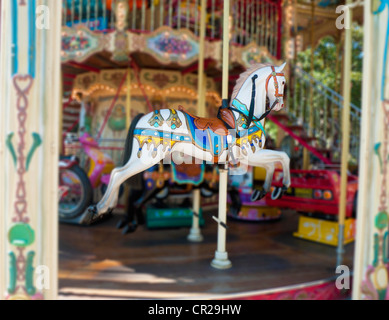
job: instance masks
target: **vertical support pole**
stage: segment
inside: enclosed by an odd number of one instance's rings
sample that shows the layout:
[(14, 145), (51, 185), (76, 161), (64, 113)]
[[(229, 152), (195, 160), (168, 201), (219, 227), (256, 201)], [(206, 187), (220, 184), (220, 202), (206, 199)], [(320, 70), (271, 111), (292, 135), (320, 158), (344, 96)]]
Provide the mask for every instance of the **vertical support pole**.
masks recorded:
[(71, 25), (73, 28), (74, 24), (75, 8), (75, 2), (76, 1), (72, 0), (71, 5)]
[(190, 27), (190, 0), (186, 0), (186, 28), (189, 29)]
[(130, 126), (131, 122), (131, 71), (129, 67), (127, 70), (127, 74), (126, 93), (126, 130), (128, 130)]
[(115, 9), (114, 9), (116, 5), (116, 4), (115, 0), (112, 0), (111, 6), (110, 23), (109, 28), (111, 29), (115, 29), (115, 13), (114, 15)]
[(159, 9), (159, 16), (160, 26), (163, 26), (164, 24), (164, 0), (160, 0)]
[(195, 5), (194, 20), (194, 34), (198, 36), (199, 34), (199, 30), (198, 30), (199, 28), (198, 23), (199, 25), (198, 16), (198, 8), (199, 4), (198, 1), (200, 0), (194, 0)]
[[(206, 116), (205, 104), (206, 86), (205, 87), (206, 80), (204, 68), (205, 46), (206, 19), (206, 8), (207, 0), (201, 0), (201, 7), (200, 28), (199, 51), (199, 55), (198, 82), (198, 113), (201, 118)], [(195, 189), (192, 191), (193, 197), (193, 219), (192, 228), (188, 237), (188, 240), (192, 242), (201, 242), (203, 239), (199, 226), (199, 218), (196, 214), (198, 215), (200, 210), (200, 204), (201, 198), (199, 189)]]
[(245, 38), (244, 44), (246, 45), (249, 43), (250, 39), (250, 26), (249, 17), (250, 5), (249, 1), (245, 1), (244, 3), (245, 11), (245, 19), (244, 19), (246, 23), (245, 26), (245, 35), (244, 40)]
[[(282, 57), (282, 34), (283, 16), (282, 5), (282, 1), (279, 1), (277, 5), (278, 16), (277, 23), (277, 31), (276, 29), (277, 35), (277, 39), (276, 37), (277, 45), (277, 59), (279, 59), (279, 61)], [(296, 51), (295, 54), (296, 55), (297, 55)]]
[[(137, 5), (136, 0), (133, 0), (132, 3), (132, 30), (136, 30), (137, 29), (137, 25), (136, 21), (137, 19), (136, 15)], [(116, 9), (115, 10), (116, 12)]]
[(206, 10), (207, 0), (201, 0), (200, 34), (199, 37), (199, 58), (198, 65), (199, 63), (198, 70), (198, 113), (200, 117), (206, 117), (205, 98), (206, 93), (205, 90), (205, 84), (206, 80), (204, 67), (205, 51), (205, 44), (206, 22), (206, 16), (207, 12)]
[[(315, 9), (315, 1), (311, 0), (311, 22), (310, 29), (311, 27), (310, 34), (311, 50), (310, 73), (313, 77), (314, 59), (314, 29), (315, 23), (314, 25)], [(309, 102), (307, 108), (309, 111), (309, 121), (308, 136), (311, 137), (313, 133), (314, 117), (314, 107), (312, 103), (313, 101), (313, 83), (310, 79), (309, 86)], [(303, 154), (303, 169), (308, 171), (310, 164), (310, 154), (308, 150), (304, 147)]]
[(244, 18), (243, 20), (244, 14), (244, 1), (242, 0), (240, 2), (240, 13), (239, 17), (240, 23), (240, 33), (239, 42), (240, 44), (244, 44), (243, 37), (244, 39)]
[(268, 47), (268, 10), (269, 4), (265, 1), (263, 1), (265, 6), (264, 17), (264, 44), (263, 44), (267, 49)]
[(260, 41), (259, 45), (262, 46), (264, 45), (265, 29), (265, 23), (266, 19), (265, 12), (265, 1), (261, 1), (261, 14), (260, 18), (261, 24), (261, 30)]
[(212, 0), (211, 15), (211, 38), (214, 39), (215, 35), (216, 26), (215, 23), (215, 0)]
[[(217, 269), (227, 269), (232, 267), (231, 261), (228, 258), (228, 254), (226, 250), (226, 229), (225, 229), (227, 218), (227, 195), (228, 173), (228, 169), (225, 167), (220, 169), (219, 188), (219, 207), (218, 218), (219, 222), (218, 227), (217, 250), (215, 253), (215, 257), (211, 263), (211, 266)], [(228, 104), (228, 96), (229, 60), (229, 24), (230, 4), (230, 0), (224, 0), (223, 34), (223, 75), (222, 94), (223, 104)], [(221, 225), (222, 222), (225, 226)]]
[[(59, 114), (62, 110), (60, 101), (61, 33), (61, 15), (62, 2), (46, 0), (28, 1), (1, 1), (1, 21), (0, 82), (0, 165), (0, 258), (0, 299), (21, 300), (56, 299), (58, 287), (58, 201)], [(48, 27), (36, 25), (37, 15), (42, 15), (50, 23)], [(36, 10), (42, 4), (46, 10)], [(11, 44), (18, 49), (12, 52)], [(40, 282), (37, 275), (44, 276)]]
[[(89, 24), (91, 15), (91, 0), (87, 0), (87, 17), (86, 15), (87, 24)], [(72, 23), (73, 25), (73, 22)]]
[[(107, 5), (106, 0), (102, 0), (102, 3), (103, 23), (106, 27), (103, 29), (108, 29), (109, 27), (107, 21), (108, 23), (107, 18)], [(82, 5), (81, 6), (82, 8)]]
[(155, 19), (155, 2), (153, 1), (151, 1), (150, 16), (151, 16), (150, 21), (150, 31), (154, 31)]
[(97, 18), (98, 20), (99, 6), (99, 2), (98, 0), (94, 2), (95, 6), (94, 17), (94, 22), (93, 26), (94, 25), (93, 29), (96, 30), (98, 27)]
[(269, 36), (268, 49), (271, 55), (275, 56), (275, 54), (273, 48), (274, 37), (273, 30), (274, 32), (273, 25), (274, 22), (273, 17), (273, 5), (269, 5)]
[(193, 214), (192, 227), (189, 234), (187, 238), (189, 242), (201, 242), (203, 241), (203, 237), (201, 234), (201, 230), (199, 225), (200, 221), (200, 206), (201, 196), (200, 189), (194, 189), (192, 193), (193, 195)]
[[(352, 57), (352, 30), (350, 25), (349, 28), (345, 29), (344, 64), (343, 93), (344, 101), (342, 115), (342, 143), (341, 166), (340, 198), (339, 203), (338, 226), (339, 224), (338, 235), (337, 262), (337, 266), (342, 264), (344, 249), (344, 229), (346, 213), (347, 193), (348, 163), (349, 158), (350, 136), (350, 109), (351, 89), (350, 85), (351, 79), (350, 80)], [(348, 21), (352, 22), (352, 11), (350, 8), (348, 11), (349, 16)], [(352, 0), (347, 0), (347, 4), (351, 4)]]
[(146, 0), (142, 0), (141, 13), (141, 31), (144, 31), (145, 30), (146, 16)]
[[(8, 269), (7, 267), (6, 246), (6, 229), (3, 223), (6, 220), (3, 217), (4, 213), (3, 208), (6, 202), (5, 189), (5, 172), (0, 169), (0, 178), (2, 182), (0, 185), (0, 243), (0, 300), (2, 299), (2, 295), (6, 290), (6, 273)], [(3, 48), (6, 44), (4, 41), (6, 35), (4, 30), (7, 30), (5, 20), (6, 22), (6, 10), (2, 10), (5, 5), (2, 0), (0, 0), (0, 67), (7, 65), (7, 61), (4, 52)], [(6, 116), (0, 117), (0, 168), (5, 168), (6, 136), (6, 132), (3, 130), (1, 128), (5, 128), (6, 124)], [(3, 78), (0, 74), (0, 93), (3, 86)], [(3, 105), (6, 100), (3, 97), (2, 99)], [(1, 105), (0, 106), (0, 110), (3, 111)]]
[(181, 30), (181, 0), (178, 0), (177, 3), (177, 11), (176, 9), (177, 15), (177, 19), (176, 23), (178, 31), (180, 28)]
[(169, 4), (168, 17), (168, 26), (171, 28), (173, 28), (173, 1), (171, 0), (169, 0)]

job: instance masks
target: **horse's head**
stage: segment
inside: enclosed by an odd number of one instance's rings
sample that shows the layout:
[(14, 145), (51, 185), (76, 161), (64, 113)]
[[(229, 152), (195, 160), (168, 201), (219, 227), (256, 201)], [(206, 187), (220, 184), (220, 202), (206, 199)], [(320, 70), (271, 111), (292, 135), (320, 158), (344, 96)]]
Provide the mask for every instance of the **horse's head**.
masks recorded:
[(270, 67), (271, 72), (266, 80), (266, 93), (270, 103), (270, 107), (273, 107), (273, 111), (280, 111), (284, 106), (284, 95), (285, 91), (286, 79), (283, 71), (287, 63), (285, 63), (279, 67)]

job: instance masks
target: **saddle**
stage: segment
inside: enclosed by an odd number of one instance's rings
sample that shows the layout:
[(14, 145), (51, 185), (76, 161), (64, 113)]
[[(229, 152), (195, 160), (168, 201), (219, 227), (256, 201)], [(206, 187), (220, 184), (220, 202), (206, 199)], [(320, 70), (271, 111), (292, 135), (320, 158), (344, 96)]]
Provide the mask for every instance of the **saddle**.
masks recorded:
[(229, 129), (235, 129), (236, 127), (235, 122), (235, 118), (232, 111), (228, 109), (222, 108), (219, 109), (219, 113), (218, 118), (203, 118), (193, 115), (186, 111), (180, 106), (179, 110), (187, 114), (194, 119), (194, 123), (197, 128), (201, 130), (205, 130), (209, 129), (218, 135), (225, 136), (229, 135)]

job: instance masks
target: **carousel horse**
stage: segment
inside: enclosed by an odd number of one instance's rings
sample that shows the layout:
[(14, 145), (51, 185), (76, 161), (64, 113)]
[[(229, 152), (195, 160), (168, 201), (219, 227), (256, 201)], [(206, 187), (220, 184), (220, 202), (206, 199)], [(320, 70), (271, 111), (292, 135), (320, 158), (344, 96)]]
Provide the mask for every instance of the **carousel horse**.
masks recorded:
[[(131, 177), (146, 170), (163, 160), (170, 164), (176, 153), (187, 155), (199, 160), (222, 165), (245, 163), (250, 166), (257, 166), (265, 168), (267, 172), (263, 190), (254, 190), (252, 197), (253, 202), (263, 197), (270, 191), (275, 162), (281, 162), (283, 169), (283, 187), (275, 188), (272, 195), (275, 199), (281, 197), (290, 185), (289, 156), (284, 152), (263, 149), (266, 139), (266, 134), (263, 124), (267, 116), (273, 111), (280, 111), (284, 106), (284, 89), (286, 81), (283, 71), (286, 64), (276, 67), (270, 64), (255, 64), (240, 76), (233, 91), (230, 105), (223, 105), (219, 110), (218, 118), (213, 119), (201, 118), (181, 110), (167, 109), (157, 110), (146, 115), (138, 115), (131, 124), (126, 141), (123, 166), (113, 170), (111, 176), (108, 187), (102, 199), (97, 204), (90, 207), (86, 216), (87, 222), (91, 223), (112, 211), (117, 206), (119, 186)], [(266, 107), (268, 98), (270, 108)]]

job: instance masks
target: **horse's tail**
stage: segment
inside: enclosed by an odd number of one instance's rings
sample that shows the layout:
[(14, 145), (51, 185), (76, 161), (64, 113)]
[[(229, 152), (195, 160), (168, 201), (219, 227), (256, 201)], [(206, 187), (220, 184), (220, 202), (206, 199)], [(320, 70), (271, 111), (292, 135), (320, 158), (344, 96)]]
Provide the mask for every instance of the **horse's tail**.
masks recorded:
[(123, 158), (123, 165), (124, 165), (128, 162), (130, 158), (132, 153), (133, 143), (134, 132), (139, 121), (144, 115), (145, 114), (138, 114), (134, 119), (131, 124), (127, 135), (126, 140)]

